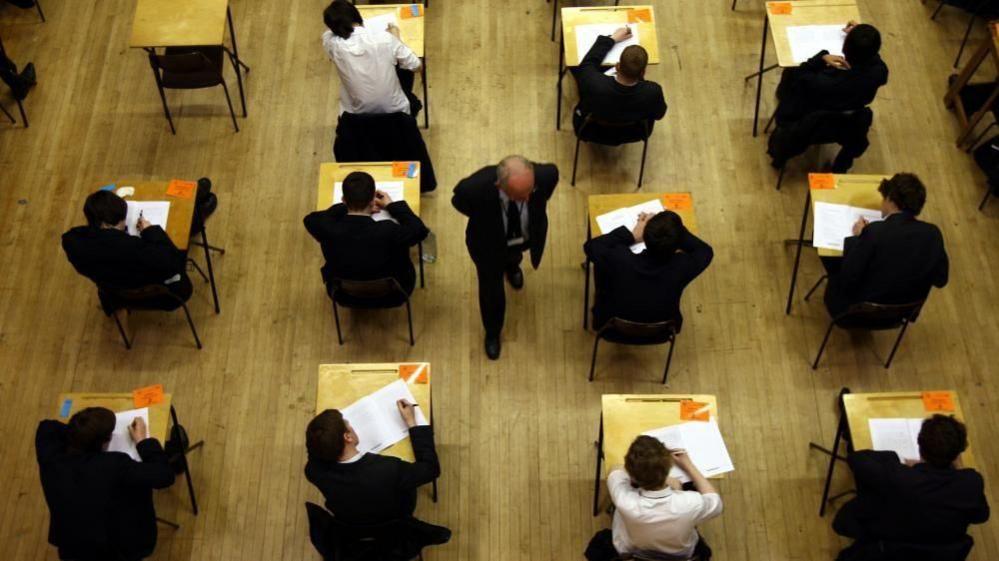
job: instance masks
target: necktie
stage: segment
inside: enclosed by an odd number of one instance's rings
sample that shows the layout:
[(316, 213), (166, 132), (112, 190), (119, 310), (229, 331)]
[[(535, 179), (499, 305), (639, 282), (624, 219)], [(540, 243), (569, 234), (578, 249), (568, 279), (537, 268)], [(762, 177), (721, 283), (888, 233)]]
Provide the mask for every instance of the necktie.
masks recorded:
[(523, 237), (521, 221), (520, 210), (516, 202), (510, 199), (507, 204), (507, 240), (511, 240)]

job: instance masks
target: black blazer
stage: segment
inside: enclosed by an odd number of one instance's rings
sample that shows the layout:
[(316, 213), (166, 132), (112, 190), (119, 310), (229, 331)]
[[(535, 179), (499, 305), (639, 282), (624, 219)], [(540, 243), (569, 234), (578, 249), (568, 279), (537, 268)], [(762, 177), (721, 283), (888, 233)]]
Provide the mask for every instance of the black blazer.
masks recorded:
[(830, 276), (825, 302), (831, 314), (836, 315), (844, 311), (852, 304), (866, 301), (884, 304), (901, 304), (927, 298), (931, 286), (942, 287), (947, 284), (949, 264), (941, 232), (935, 225), (920, 221), (909, 213), (901, 212), (892, 215), (883, 221), (871, 223), (865, 227), (860, 236), (852, 236), (844, 239), (844, 255), (839, 272)]
[(647, 323), (676, 320), (678, 331), (683, 320), (679, 305), (683, 290), (690, 282), (706, 269), (714, 255), (711, 247), (685, 229), (681, 240), (680, 251), (665, 261), (655, 259), (647, 250), (637, 255), (629, 247), (635, 242), (632, 232), (622, 226), (609, 233), (592, 239), (584, 244), (584, 251), (595, 266), (596, 295), (593, 310), (593, 323), (598, 329), (612, 317)]
[[(502, 213), (503, 209), (497, 184), (497, 165), (482, 168), (458, 183), (453, 192), (452, 205), (460, 212), (469, 218), (466, 229), (466, 244), (473, 260), (478, 263), (502, 268), (506, 264), (507, 245)], [(548, 226), (546, 206), (556, 187), (559, 179), (557, 167), (553, 164), (540, 164), (534, 163), (535, 189), (528, 202), (529, 238), (527, 242), (529, 246), (532, 266), (536, 269), (540, 264), (545, 245)]]
[(151, 226), (142, 231), (139, 237), (129, 235), (126, 231), (79, 226), (71, 229), (62, 235), (62, 244), (70, 262), (78, 272), (98, 284), (125, 289), (160, 283), (185, 270), (186, 256), (173, 243), (161, 227)]
[(838, 513), (834, 527), (860, 529), (861, 535), (849, 536), (865, 541), (883, 540), (927, 544), (955, 543), (965, 535), (969, 524), (986, 522), (991, 514), (984, 493), (984, 484), (981, 475), (973, 469), (939, 469), (924, 463), (909, 467), (901, 463), (895, 452), (867, 450), (850, 454), (848, 461), (856, 480), (858, 495)]
[(339, 162), (420, 161), (420, 192), (428, 192), (436, 189), (437, 183), (431, 158), (415, 118), (406, 113), (399, 112), (388, 114), (361, 114), (343, 113), (338, 120), (333, 147), (334, 157)]
[(375, 221), (371, 216), (349, 215), (346, 205), (341, 203), (335, 204), (326, 210), (311, 213), (304, 218), (305, 229), (320, 243), (326, 262), (321, 270), (324, 282), (328, 283), (335, 278), (354, 280), (371, 280), (388, 277), (395, 278), (407, 293), (411, 293), (415, 285), (415, 269), (408, 249), (425, 239), (429, 231), (419, 217), (415, 215), (405, 201), (394, 201), (385, 209), (399, 222), (385, 221)]
[(154, 439), (145, 439), (136, 445), (143, 462), (137, 462), (121, 452), (73, 453), (67, 449), (68, 426), (60, 422), (46, 419), (39, 424), (36, 434), (36, 451), (42, 487), (50, 512), (49, 542), (59, 548), (60, 558), (101, 561), (115, 558), (115, 554), (127, 559), (136, 559), (149, 556), (155, 548), (157, 533), (152, 490), (169, 487), (174, 481), (174, 473), (159, 442)]
[(827, 66), (821, 57), (829, 52), (823, 50), (798, 67), (786, 70), (783, 75), (777, 91), (779, 102), (776, 114), (776, 120), (779, 125), (800, 119), (811, 112), (823, 110), (832, 111), (843, 111), (859, 109), (868, 105), (873, 101), (879, 88), (887, 83), (889, 71), (886, 65), (878, 55), (864, 64), (853, 65), (849, 70), (841, 70)]

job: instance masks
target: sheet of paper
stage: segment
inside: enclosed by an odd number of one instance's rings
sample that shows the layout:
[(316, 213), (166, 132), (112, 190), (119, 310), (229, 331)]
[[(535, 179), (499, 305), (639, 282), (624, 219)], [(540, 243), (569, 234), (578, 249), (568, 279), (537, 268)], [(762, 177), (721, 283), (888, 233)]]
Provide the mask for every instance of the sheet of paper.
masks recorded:
[(844, 241), (846, 237), (852, 236), (852, 227), (861, 216), (870, 222), (881, 221), (881, 211), (839, 204), (820, 202), (814, 202), (813, 247), (842, 250), (844, 246)]
[(637, 24), (609, 23), (600, 24), (588, 24), (578, 25), (574, 28), (576, 37), (578, 57), (581, 61), (595, 42), (598, 36), (605, 35), (609, 36), (615, 31), (627, 25), (631, 30), (633, 37), (615, 44), (602, 61), (604, 65), (613, 65), (619, 62), (621, 54), (627, 46), (639, 44), (639, 28)]
[[(393, 202), (404, 200), (404, 183), (401, 181), (381, 181), (376, 183), (376, 189), (383, 191), (390, 197)], [(333, 203), (336, 204), (342, 202), (343, 195), (342, 186), (342, 182), (334, 182)], [(388, 212), (383, 210), (371, 216), (375, 221), (392, 220), (391, 216)]]
[(147, 428), (149, 425), (149, 410), (147, 406), (143, 408), (119, 412), (115, 414), (116, 418), (116, 423), (108, 449), (111, 452), (123, 452), (127, 454), (136, 461), (141, 461), (136, 446), (128, 432), (128, 428), (135, 418), (140, 417), (145, 421)]
[(899, 418), (881, 418), (877, 419), (869, 419), (869, 426), (873, 449), (880, 451), (895, 451), (902, 462), (906, 460), (918, 461), (920, 457), (917, 439), (924, 419), (920, 418), (913, 419)]
[(386, 31), (389, 24), (392, 24), (398, 26), (398, 21), (394, 10), (387, 13), (364, 18), (364, 27), (370, 30)]
[[(407, 384), (400, 379), (362, 398), (342, 410), (342, 414), (357, 434), (359, 441), (358, 450), (363, 453), (370, 452), (377, 453), (408, 437), (408, 429), (399, 413), (396, 403), (399, 399), (405, 399), (412, 403), (416, 402)], [(418, 425), (427, 425), (428, 423), (420, 407), (416, 407), (416, 420)]]
[(142, 217), (153, 225), (161, 226), (164, 230), (166, 229), (170, 205), (170, 201), (127, 201), (126, 227), (129, 234), (135, 236), (139, 235), (136, 225), (138, 219), (141, 211)]
[[(638, 217), (642, 212), (657, 214), (665, 210), (660, 199), (654, 199), (649, 201), (636, 205), (615, 210), (605, 214), (597, 216), (596, 220), (602, 234), (608, 233), (621, 226), (625, 227), (629, 230), (633, 230), (637, 223)], [(644, 242), (632, 244), (631, 249), (634, 253), (641, 253), (645, 248)]]
[(830, 54), (842, 56), (842, 48), (846, 35), (843, 29), (845, 24), (792, 26), (786, 28), (789, 43), (794, 61), (799, 64), (803, 63), (821, 51), (826, 49)]
[[(693, 421), (652, 430), (645, 433), (658, 439), (669, 449), (684, 449), (694, 464), (705, 477), (711, 477), (734, 471), (734, 467), (716, 422), (713, 418), (708, 422)], [(691, 481), (686, 473), (674, 465), (669, 475), (683, 482)]]

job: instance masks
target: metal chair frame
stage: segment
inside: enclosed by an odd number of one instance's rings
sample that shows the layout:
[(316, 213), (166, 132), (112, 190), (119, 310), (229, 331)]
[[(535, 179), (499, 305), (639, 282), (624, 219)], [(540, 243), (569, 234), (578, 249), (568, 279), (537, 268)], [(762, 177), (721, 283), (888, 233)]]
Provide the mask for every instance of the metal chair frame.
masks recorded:
[(675, 342), (677, 334), (675, 321), (670, 321), (651, 323), (633, 322), (614, 317), (608, 320), (606, 324), (597, 331), (595, 338), (588, 381), (593, 382), (595, 375), (595, 368), (599, 343), (607, 332), (616, 332), (627, 336), (622, 328), (627, 329), (632, 328), (645, 329), (651, 332), (661, 331), (668, 332), (667, 339), (661, 342), (648, 342), (650, 343), (610, 341), (618, 344), (635, 345), (647, 345), (670, 344), (661, 384), (666, 385), (671, 364)]
[[(350, 294), (348, 289), (346, 292), (342, 287), (342, 283), (370, 284), (391, 282), (395, 290), (405, 298), (404, 303), (407, 313), (409, 339), (411, 347), (415, 345), (410, 297), (402, 288), (394, 278), (387, 277), (380, 279), (376, 279), (368, 281), (360, 281), (345, 279), (336, 279), (330, 282), (329, 295), (333, 303), (333, 312), (339, 345), (344, 345), (343, 341), (338, 308), (339, 308), (336, 298), (336, 293), (340, 291)], [(399, 305), (395, 306), (387, 306), (381, 309), (389, 309), (399, 307)], [(382, 296), (387, 296), (392, 293), (387, 292)], [(344, 306), (347, 308), (352, 308), (352, 306)]]
[[(579, 133), (576, 134), (576, 140), (571, 185), (575, 186), (579, 153), (582, 140), (581, 135), (591, 123), (601, 127), (625, 129), (623, 128), (636, 127), (640, 124), (644, 126), (644, 137), (640, 140), (643, 144), (643, 148), (640, 166), (640, 171), (636, 190), (641, 189), (644, 176), (644, 170), (647, 154), (648, 142), (651, 135), (651, 129), (649, 121), (645, 120), (637, 121), (632, 121), (625, 123), (616, 123), (602, 120), (595, 117), (591, 114), (586, 116), (584, 122), (580, 127)], [(602, 144), (598, 142), (585, 141), (589, 143)], [(624, 144), (630, 144), (638, 140)]]

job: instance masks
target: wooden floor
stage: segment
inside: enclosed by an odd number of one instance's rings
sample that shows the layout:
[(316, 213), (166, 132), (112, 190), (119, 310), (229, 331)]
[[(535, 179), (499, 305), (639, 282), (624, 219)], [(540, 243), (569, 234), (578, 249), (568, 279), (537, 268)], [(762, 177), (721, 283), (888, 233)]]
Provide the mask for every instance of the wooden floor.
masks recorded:
[[(984, 180), (967, 155), (953, 147), (958, 125), (941, 101), (966, 19), (952, 8), (930, 22), (930, 8), (914, 0), (861, 0), (861, 14), (882, 30), (891, 78), (876, 102), (871, 148), (853, 169), (859, 173), (918, 172), (930, 189), (925, 218), (941, 226), (951, 258), (951, 282), (933, 293), (890, 370), (881, 367), (892, 336), (856, 337), (835, 333), (818, 372), (809, 369), (827, 320), (821, 301), (797, 302), (790, 318), (782, 313), (793, 255), (782, 241), (796, 234), (807, 173), (833, 156), (811, 152), (791, 165), (780, 193), (765, 154), (765, 139), (750, 136), (754, 89), (742, 81), (757, 65), (763, 10), (760, 0), (742, 0), (734, 13), (726, 0), (655, 0), (663, 63), (648, 73), (664, 86), (670, 109), (650, 143), (646, 190), (693, 192), (702, 236), (715, 247), (715, 261), (684, 295), (685, 327), (677, 345), (669, 390), (657, 384), (663, 350), (604, 347), (595, 383), (585, 381), (593, 337), (580, 328), (585, 197), (633, 190), (641, 148), (583, 148), (577, 186), (569, 186), (574, 140), (567, 117), (562, 132), (553, 129), (558, 46), (548, 40), (551, 5), (538, 0), (435, 0), (427, 13), (431, 128), (425, 133), (441, 185), (423, 200), (424, 220), (437, 233), (439, 260), (427, 268), (427, 288), (415, 294), (416, 347), (407, 346), (402, 311), (348, 317), (346, 345), (339, 348), (319, 274), (321, 252), (302, 227), (301, 218), (314, 208), (318, 166), (330, 160), (337, 109), (337, 77), (320, 44), (324, 0), (232, 0), (241, 54), (252, 69), (247, 81), (249, 116), (234, 135), (220, 90), (169, 93), (179, 133), (171, 137), (144, 54), (127, 48), (134, 0), (43, 0), (48, 22), (39, 24), (35, 12), (0, 7), (0, 32), (13, 59), (37, 64), (39, 84), (28, 99), (30, 129), (0, 124), (0, 264), (0, 552), (17, 561), (57, 559), (46, 540), (47, 516), (32, 447), (36, 423), (55, 414), (56, 396), (61, 391), (124, 391), (155, 382), (167, 386), (192, 437), (207, 442), (191, 459), (203, 512), (192, 516), (182, 484), (157, 495), (159, 512), (182, 523), (180, 531), (162, 529), (154, 560), (313, 560), (303, 502), (320, 496), (304, 479), (304, 429), (313, 412), (318, 363), (428, 359), (434, 365), (438, 444), (444, 471), (437, 505), (423, 491), (418, 515), (455, 530), (451, 544), (427, 551), (427, 560), (579, 560), (590, 535), (610, 522), (589, 513), (600, 394), (674, 391), (718, 394), (720, 421), (737, 471), (720, 484), (726, 513), (701, 528), (721, 561), (824, 560), (845, 544), (817, 514), (825, 461), (806, 444), (832, 441), (836, 392), (951, 388), (959, 390), (991, 498), (997, 497), (999, 442), (995, 356), (999, 349), (999, 202), (978, 213)], [(212, 177), (221, 203), (209, 226), (213, 240), (228, 251), (215, 261), (223, 314), (213, 315), (208, 285), (199, 284), (190, 306), (206, 348), (196, 351), (181, 314), (134, 316), (136, 347), (126, 352), (111, 322), (99, 312), (94, 287), (71, 268), (59, 247), (59, 234), (82, 221), (82, 200), (95, 185), (124, 177)], [(464, 220), (449, 204), (451, 187), (466, 174), (511, 152), (560, 165), (563, 179), (550, 205), (551, 228), (544, 263), (510, 299), (501, 361), (484, 359), (473, 268), (463, 245)], [(999, 524), (974, 528), (974, 560), (999, 559)], [(801, 278), (805, 289), (821, 274), (815, 254), (806, 251)], [(766, 79), (763, 114), (770, 114), (776, 72)], [(575, 86), (569, 85), (565, 107), (575, 104)], [(833, 490), (850, 485), (843, 472)]]

